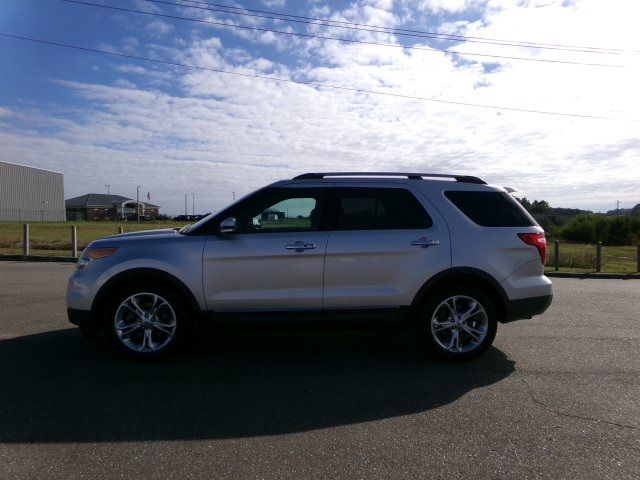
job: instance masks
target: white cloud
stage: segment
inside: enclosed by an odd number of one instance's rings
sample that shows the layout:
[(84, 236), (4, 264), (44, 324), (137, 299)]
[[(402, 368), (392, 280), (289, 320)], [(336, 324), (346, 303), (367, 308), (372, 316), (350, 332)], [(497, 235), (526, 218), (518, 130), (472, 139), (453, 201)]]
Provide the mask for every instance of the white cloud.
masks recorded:
[(137, 88), (136, 84), (128, 80), (124, 79), (120, 78), (122, 79), (117, 79), (113, 84), (119, 87), (131, 89), (135, 89)]
[(283, 8), (286, 4), (286, 0), (262, 0), (263, 5), (264, 5), (269, 8)]
[(170, 24), (160, 20), (155, 20), (146, 25), (146, 31), (153, 37), (157, 38), (162, 37), (174, 31), (174, 26)]
[[(68, 81), (58, 83), (83, 102), (71, 118), (67, 106), (24, 109), (17, 120), (0, 112), (0, 139), (6, 159), (66, 171), (67, 196), (79, 195), (107, 183), (121, 186), (124, 196), (142, 182), (157, 202), (171, 212), (180, 213), (184, 192), (195, 191), (200, 206), (218, 210), (230, 199), (230, 192), (245, 193), (267, 182), (306, 171), (329, 170), (416, 170), (475, 174), (497, 184), (518, 187), (528, 198), (543, 198), (555, 205), (600, 209), (616, 199), (637, 204), (640, 179), (639, 123), (580, 119), (484, 109), (287, 84), (210, 72), (172, 68), (164, 72), (166, 85), (158, 83), (135, 89), (147, 78), (162, 73), (156, 65), (139, 66), (126, 61), (115, 65), (122, 80), (114, 86)], [(596, 62), (613, 61), (631, 64), (622, 70), (509, 60), (499, 61), (500, 69), (484, 69), (474, 56), (461, 62), (439, 51), (406, 50), (379, 46), (261, 36), (248, 31), (237, 35), (233, 47), (210, 34), (220, 29), (196, 28), (183, 46), (147, 45), (153, 56), (210, 68), (309, 81), (444, 100), (621, 117), (639, 118), (640, 97), (637, 93), (639, 70), (634, 57), (511, 48), (466, 42), (456, 47), (461, 50)], [(620, 4), (616, 10), (589, 0), (565, 7), (556, 2), (547, 6), (493, 0), (482, 4), (430, 2), (429, 7), (453, 11), (483, 7), (482, 21), (456, 21), (444, 26), (479, 37), (523, 39), (548, 42), (616, 46), (639, 51), (640, 44), (630, 23), (640, 12), (635, 4)], [(390, 1), (356, 1), (343, 10), (325, 13), (335, 20), (401, 26), (399, 17), (392, 14)], [(396, 42), (394, 36), (356, 31), (351, 37)], [(277, 48), (295, 60), (283, 63), (267, 48), (280, 38)], [(252, 49), (257, 42), (264, 54)]]
[(417, 6), (420, 10), (424, 10), (432, 13), (447, 12), (459, 12), (466, 9), (473, 3), (480, 3), (472, 0), (419, 0)]
[(124, 73), (130, 73), (144, 75), (148, 73), (148, 70), (138, 65), (126, 64), (117, 64), (112, 67), (116, 71)]

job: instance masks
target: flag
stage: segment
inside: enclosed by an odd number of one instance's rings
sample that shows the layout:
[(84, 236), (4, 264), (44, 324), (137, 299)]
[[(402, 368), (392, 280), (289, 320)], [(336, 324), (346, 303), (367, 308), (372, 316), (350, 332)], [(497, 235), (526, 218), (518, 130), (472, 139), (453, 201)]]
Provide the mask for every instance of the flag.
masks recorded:
[(148, 191), (147, 196), (147, 200), (150, 201), (151, 197), (150, 198), (150, 194)]

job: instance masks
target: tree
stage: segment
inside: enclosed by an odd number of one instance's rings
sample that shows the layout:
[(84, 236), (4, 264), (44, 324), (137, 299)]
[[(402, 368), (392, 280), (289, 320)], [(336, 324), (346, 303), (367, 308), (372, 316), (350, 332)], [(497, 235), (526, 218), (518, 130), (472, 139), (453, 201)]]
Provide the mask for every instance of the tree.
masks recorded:
[(534, 213), (540, 213), (544, 214), (550, 212), (551, 208), (548, 202), (544, 200), (538, 201), (536, 200), (535, 199), (531, 205), (531, 212)]
[(518, 202), (528, 211), (531, 212), (532, 205), (525, 196), (521, 199), (517, 197), (515, 197)]

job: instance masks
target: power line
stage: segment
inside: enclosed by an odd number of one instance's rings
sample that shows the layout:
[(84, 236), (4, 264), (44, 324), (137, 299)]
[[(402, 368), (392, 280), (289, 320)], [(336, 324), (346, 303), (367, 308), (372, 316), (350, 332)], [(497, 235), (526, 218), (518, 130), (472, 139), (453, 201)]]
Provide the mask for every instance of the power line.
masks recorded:
[(573, 113), (530, 109), (450, 100), (423, 97), (411, 95), (371, 90), (327, 84), (316, 82), (297, 80), (231, 71), (150, 58), (140, 56), (78, 46), (0, 32), (0, 36), (42, 44), (88, 52), (173, 66), (197, 70), (272, 81), (345, 91), (386, 96), (413, 100), (480, 108), (528, 113), (580, 118), (635, 122), (640, 122), (640, 119), (632, 119)]
[(192, 5), (179, 4), (162, 0), (143, 0), (148, 2), (178, 6), (261, 18), (272, 19), (337, 28), (342, 28), (363, 31), (392, 34), (396, 35), (423, 38), (430, 38), (454, 41), (461, 41), (528, 48), (562, 50), (577, 52), (620, 55), (621, 54), (636, 54), (640, 52), (626, 52), (622, 49), (535, 42), (490, 38), (486, 37), (468, 36), (399, 28), (336, 20), (327, 19), (276, 12), (260, 10), (195, 0), (180, 0), (215, 8), (200, 7)]
[(267, 28), (213, 21), (160, 13), (99, 4), (78, 0), (59, 0), (64, 2), (81, 5), (102, 8), (130, 13), (142, 14), (151, 16), (182, 20), (224, 27), (266, 32), (289, 36), (294, 36), (359, 44), (382, 46), (389, 47), (424, 51), (430, 53), (440, 52), (443, 53), (491, 58), (563, 64), (612, 68), (624, 68), (624, 65), (604, 64), (536, 58), (466, 52), (454, 50), (425, 48), (425, 47), (410, 46), (361, 40), (349, 39), (328, 36), (324, 36), (279, 30)]

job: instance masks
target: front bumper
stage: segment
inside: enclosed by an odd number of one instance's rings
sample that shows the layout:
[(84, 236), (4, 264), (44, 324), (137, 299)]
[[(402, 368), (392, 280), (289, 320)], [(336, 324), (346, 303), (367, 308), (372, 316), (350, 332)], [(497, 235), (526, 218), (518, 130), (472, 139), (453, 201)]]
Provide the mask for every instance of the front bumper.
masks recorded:
[(547, 295), (515, 300), (509, 300), (506, 304), (506, 316), (504, 323), (522, 319), (529, 319), (536, 315), (542, 314), (549, 307), (552, 302), (553, 297), (552, 293)]
[(68, 320), (73, 324), (79, 326), (81, 330), (85, 333), (98, 333), (100, 329), (100, 326), (98, 321), (92, 313), (91, 311), (79, 310), (80, 309), (67, 308), (67, 312)]

